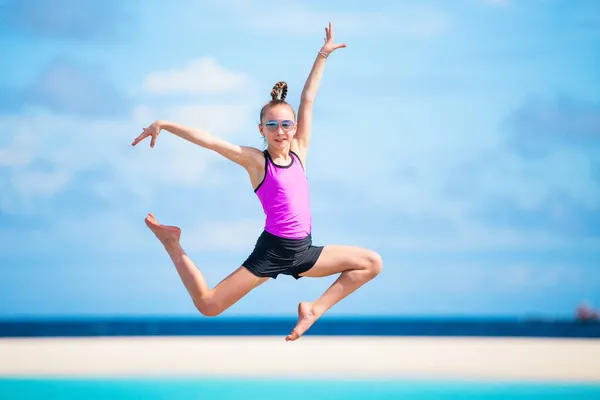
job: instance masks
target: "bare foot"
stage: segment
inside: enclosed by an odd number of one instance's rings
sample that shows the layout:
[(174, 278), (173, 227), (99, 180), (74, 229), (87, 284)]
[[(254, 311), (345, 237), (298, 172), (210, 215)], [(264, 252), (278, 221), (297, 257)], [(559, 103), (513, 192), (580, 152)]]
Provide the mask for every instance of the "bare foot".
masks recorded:
[(145, 220), (146, 225), (150, 228), (155, 235), (161, 242), (164, 246), (165, 245), (172, 242), (179, 242), (181, 232), (180, 228), (173, 226), (168, 226), (160, 224), (155, 218), (153, 214), (149, 213)]
[(310, 327), (319, 317), (313, 313), (312, 308), (312, 303), (306, 302), (301, 302), (298, 307), (298, 321), (296, 326), (290, 334), (286, 337), (286, 341), (293, 341), (298, 339), (303, 333), (307, 331)]

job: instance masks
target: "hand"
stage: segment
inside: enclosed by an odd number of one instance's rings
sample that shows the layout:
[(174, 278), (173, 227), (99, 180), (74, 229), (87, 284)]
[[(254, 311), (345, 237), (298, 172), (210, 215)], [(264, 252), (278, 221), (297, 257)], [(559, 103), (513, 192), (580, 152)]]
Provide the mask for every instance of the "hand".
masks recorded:
[(150, 147), (153, 148), (156, 142), (156, 140), (162, 128), (161, 129), (160, 122), (156, 121), (148, 127), (143, 129), (143, 133), (140, 135), (133, 141), (132, 146), (136, 145), (147, 137), (151, 137)]
[(334, 41), (334, 37), (333, 28), (331, 23), (330, 21), (328, 29), (326, 26), (325, 30), (326, 34), (325, 40), (324, 38), (325, 43), (321, 49), (321, 52), (323, 52), (328, 55), (334, 51), (339, 48), (345, 48), (347, 44), (335, 44)]

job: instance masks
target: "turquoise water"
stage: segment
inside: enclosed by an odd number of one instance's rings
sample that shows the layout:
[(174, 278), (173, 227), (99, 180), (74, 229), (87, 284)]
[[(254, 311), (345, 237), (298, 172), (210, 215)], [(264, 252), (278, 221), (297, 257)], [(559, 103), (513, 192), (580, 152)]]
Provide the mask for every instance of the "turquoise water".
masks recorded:
[(400, 381), (362, 381), (260, 380), (224, 380), (163, 379), (145, 380), (121, 379), (106, 380), (50, 379), (43, 380), (31, 379), (0, 379), (0, 400), (23, 399), (65, 399), (69, 398), (93, 400), (107, 399), (114, 400), (136, 399), (153, 400), (175, 399), (179, 400), (196, 399), (243, 400), (322, 400), (326, 399), (365, 400), (373, 399), (390, 400), (412, 399), (427, 400), (449, 399), (454, 400), (523, 400), (527, 399), (562, 400), (600, 400), (600, 385), (473, 382), (449, 382), (427, 381), (410, 382)]

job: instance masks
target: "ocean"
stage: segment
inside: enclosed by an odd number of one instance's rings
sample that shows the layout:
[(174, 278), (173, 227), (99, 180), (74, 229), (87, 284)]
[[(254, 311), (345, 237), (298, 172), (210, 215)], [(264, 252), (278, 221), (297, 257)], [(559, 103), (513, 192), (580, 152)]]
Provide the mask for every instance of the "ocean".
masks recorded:
[[(296, 319), (288, 318), (239, 317), (195, 318), (153, 318), (129, 317), (127, 318), (65, 318), (0, 320), (0, 337), (139, 336), (230, 336), (234, 335), (255, 336), (287, 335), (296, 324)], [(494, 336), (511, 337), (599, 338), (600, 338), (600, 322), (580, 322), (564, 320), (541, 320), (476, 318), (466, 319), (398, 318), (385, 317), (377, 318), (360, 318), (322, 317), (305, 335), (366, 336), (454, 336), (490, 337)]]
[(242, 400), (326, 400), (400, 400), (407, 399), (430, 400), (594, 400), (600, 399), (600, 385), (548, 383), (493, 382), (402, 381), (344, 380), (291, 380), (181, 379), (115, 379), (111, 380), (95, 379), (0, 379), (0, 398), (4, 400), (54, 399), (119, 400), (141, 399), (148, 400), (186, 400), (191, 399)]

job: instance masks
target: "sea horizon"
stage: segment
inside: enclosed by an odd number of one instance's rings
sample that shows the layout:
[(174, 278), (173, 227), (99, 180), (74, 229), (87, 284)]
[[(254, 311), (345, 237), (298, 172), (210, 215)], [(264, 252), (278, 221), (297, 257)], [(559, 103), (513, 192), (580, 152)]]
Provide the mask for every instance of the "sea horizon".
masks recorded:
[[(273, 316), (224, 316), (220, 317), (155, 315), (151, 316), (134, 315), (102, 316), (82, 315), (80, 316), (20, 316), (0, 318), (0, 337), (121, 336), (261, 336), (280, 335), (289, 333), (297, 321), (297, 317)], [(579, 321), (574, 318), (555, 318), (536, 316), (420, 316), (350, 316), (332, 315), (322, 317), (312, 326), (306, 335), (343, 336), (434, 336), (529, 337), (600, 338), (600, 321)]]

